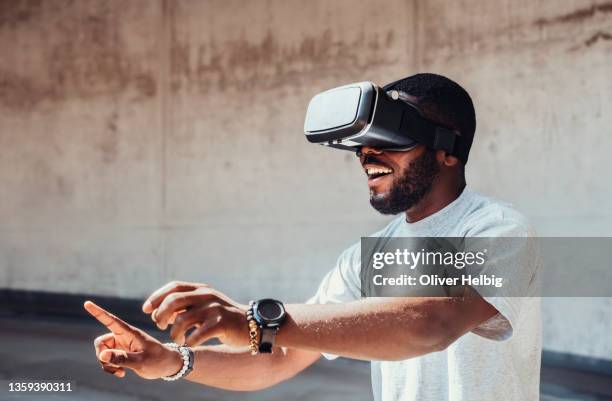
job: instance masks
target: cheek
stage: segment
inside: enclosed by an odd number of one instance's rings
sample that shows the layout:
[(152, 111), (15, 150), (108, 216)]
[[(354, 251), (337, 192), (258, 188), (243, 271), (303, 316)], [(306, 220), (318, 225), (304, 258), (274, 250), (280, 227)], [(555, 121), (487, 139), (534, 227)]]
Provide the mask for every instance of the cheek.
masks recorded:
[(394, 169), (394, 173), (398, 172), (402, 175), (408, 167), (414, 160), (418, 159), (423, 152), (421, 149), (413, 149), (415, 150), (404, 152), (398, 152), (388, 155), (388, 158), (392, 165), (391, 167)]

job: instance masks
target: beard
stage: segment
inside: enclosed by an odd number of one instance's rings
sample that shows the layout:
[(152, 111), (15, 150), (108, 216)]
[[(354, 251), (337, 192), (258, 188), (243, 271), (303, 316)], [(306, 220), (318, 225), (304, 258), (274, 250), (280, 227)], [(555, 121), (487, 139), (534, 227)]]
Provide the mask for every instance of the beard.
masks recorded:
[(370, 203), (376, 210), (382, 214), (393, 215), (403, 212), (418, 204), (431, 189), (433, 181), (439, 172), (439, 167), (437, 163), (435, 151), (429, 149), (418, 158), (412, 161), (409, 166), (400, 177), (393, 182), (389, 191), (383, 194), (376, 194), (371, 191)]

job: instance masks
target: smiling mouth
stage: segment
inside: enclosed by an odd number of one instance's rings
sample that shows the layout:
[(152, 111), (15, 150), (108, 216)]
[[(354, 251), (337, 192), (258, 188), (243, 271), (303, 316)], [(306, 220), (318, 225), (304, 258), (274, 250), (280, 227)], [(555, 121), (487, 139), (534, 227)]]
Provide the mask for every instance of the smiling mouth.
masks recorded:
[(393, 173), (393, 170), (389, 168), (382, 166), (367, 166), (369, 167), (365, 167), (365, 172), (369, 179), (374, 179), (388, 175)]

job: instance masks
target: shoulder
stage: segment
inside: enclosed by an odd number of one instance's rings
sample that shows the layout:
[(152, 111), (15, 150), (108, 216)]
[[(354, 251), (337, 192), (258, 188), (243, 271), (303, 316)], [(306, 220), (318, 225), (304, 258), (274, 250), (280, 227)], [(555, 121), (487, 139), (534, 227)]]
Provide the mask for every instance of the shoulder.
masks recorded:
[(489, 236), (493, 237), (498, 236), (535, 236), (535, 230), (525, 215), (520, 212), (509, 203), (490, 196), (484, 195), (469, 189), (470, 204), (461, 220), (462, 230), (465, 236)]

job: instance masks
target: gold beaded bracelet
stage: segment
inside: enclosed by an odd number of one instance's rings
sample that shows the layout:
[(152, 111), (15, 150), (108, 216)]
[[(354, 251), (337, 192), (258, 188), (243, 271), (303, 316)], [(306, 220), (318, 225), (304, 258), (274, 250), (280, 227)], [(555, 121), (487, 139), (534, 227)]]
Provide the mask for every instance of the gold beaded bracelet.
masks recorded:
[(259, 343), (258, 339), (259, 335), (259, 327), (253, 316), (253, 311), (252, 306), (253, 308), (254, 301), (249, 301), (249, 308), (246, 317), (248, 322), (249, 330), (249, 348), (252, 356), (258, 355), (259, 349)]

